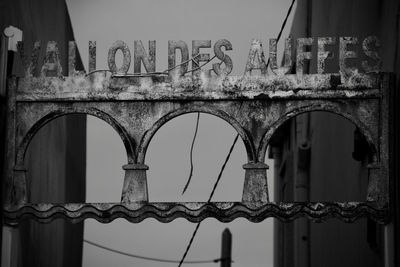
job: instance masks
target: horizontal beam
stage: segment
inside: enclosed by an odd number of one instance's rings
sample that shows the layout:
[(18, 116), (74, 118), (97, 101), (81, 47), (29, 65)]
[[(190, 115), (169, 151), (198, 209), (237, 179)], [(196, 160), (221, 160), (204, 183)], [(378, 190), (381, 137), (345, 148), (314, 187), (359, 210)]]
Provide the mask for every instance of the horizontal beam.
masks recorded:
[(241, 100), (264, 99), (329, 99), (336, 98), (340, 99), (363, 98), (375, 98), (380, 97), (380, 79), (378, 75), (355, 74), (343, 82), (338, 74), (323, 74), (268, 76), (228, 76), (224, 78), (212, 77), (206, 77), (194, 78), (190, 76), (181, 77), (175, 80), (168, 76), (138, 77), (117, 77), (99, 72), (87, 77), (83, 75), (68, 77), (37, 77), (19, 78), (16, 97), (16, 101), (66, 101), (70, 102), (79, 101), (129, 101), (142, 100), (157, 101), (180, 100), (184, 101), (197, 100)]

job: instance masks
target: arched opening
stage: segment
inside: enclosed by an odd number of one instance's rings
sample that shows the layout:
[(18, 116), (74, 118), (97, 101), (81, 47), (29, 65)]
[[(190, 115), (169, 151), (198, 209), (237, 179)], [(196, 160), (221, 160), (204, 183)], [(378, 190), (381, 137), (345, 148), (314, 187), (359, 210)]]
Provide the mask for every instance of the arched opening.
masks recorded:
[[(269, 140), (268, 157), (273, 160), (275, 202), (337, 202), (358, 201), (365, 202), (367, 197), (368, 175), (367, 165), (373, 160), (375, 151), (367, 141), (362, 130), (349, 120), (332, 112), (320, 111), (314, 111), (297, 115), (287, 120), (277, 129)], [(302, 266), (360, 266), (372, 262), (371, 266), (382, 266), (375, 249), (382, 246), (382, 238), (383, 228), (371, 220), (366, 218), (360, 219), (350, 224), (337, 220), (331, 219), (321, 223), (314, 223), (306, 218), (299, 218), (292, 222), (286, 224), (275, 219), (274, 228), (274, 248), (275, 262), (280, 266), (291, 266), (296, 263)], [(349, 251), (354, 251), (354, 256), (349, 257)], [(363, 258), (356, 255), (368, 255)]]
[(105, 122), (92, 116), (88, 116), (87, 121), (87, 145), (86, 168), (86, 202), (120, 202), (121, 195), (124, 178), (124, 173), (122, 166), (127, 163), (124, 145), (116, 131)]
[[(26, 174), (27, 188), (27, 198), (29, 203), (53, 203), (82, 202), (85, 200), (85, 189), (86, 183), (85, 179), (86, 143), (86, 115), (78, 114), (71, 114), (54, 118), (39, 128), (31, 134), (26, 134), (31, 138), (27, 142), (27, 149), (20, 148), (19, 154), (26, 152), (23, 161), (27, 170)], [(29, 139), (25, 136), (25, 140)]]
[[(214, 115), (201, 113), (198, 130), (193, 149), (193, 175), (186, 193), (181, 195), (190, 173), (190, 150), (196, 125), (197, 113), (191, 113), (176, 117), (163, 125), (156, 133), (150, 143), (146, 156), (146, 163), (149, 167), (148, 174), (149, 200), (153, 202), (160, 202), (171, 201), (175, 202), (190, 201), (207, 201), (228, 152), (237, 133), (235, 129), (225, 121)], [(228, 162), (212, 201), (241, 201), (244, 177), (244, 172), (242, 165), (247, 162), (246, 151), (243, 141), (239, 138)]]
[(320, 111), (315, 111), (300, 114), (287, 120), (277, 129), (269, 140), (268, 158), (274, 158), (275, 180), (275, 187), (274, 191), (277, 201), (337, 201), (341, 202), (350, 201), (366, 201), (368, 181), (367, 165), (373, 161), (375, 157), (373, 146), (367, 142), (362, 130), (349, 120), (332, 112)]
[(194, 104), (192, 105), (188, 105), (173, 111), (167, 114), (154, 123), (152, 127), (147, 131), (140, 142), (138, 149), (137, 161), (140, 163), (144, 162), (149, 144), (152, 139), (156, 133), (164, 124), (173, 119), (180, 116), (190, 113), (203, 113), (213, 115), (223, 120), (231, 126), (241, 138), (244, 144), (246, 153), (247, 153), (248, 161), (252, 161), (255, 160), (255, 149), (253, 144), (250, 139), (250, 137), (236, 119), (231, 116), (222, 110), (212, 107), (205, 105)]
[[(78, 114), (89, 115), (97, 118), (102, 120), (111, 126), (119, 135), (123, 142), (126, 151), (127, 161), (131, 163), (135, 160), (134, 149), (134, 145), (135, 145), (129, 137), (125, 130), (116, 120), (106, 113), (100, 110), (93, 108), (65, 108), (53, 111), (44, 116), (33, 125), (23, 137), (23, 139), (17, 151), (16, 160), (16, 164), (19, 166), (23, 166), (26, 152), (29, 145), (31, 141), (38, 131), (51, 122), (57, 118), (62, 117), (69, 116), (73, 114)], [(71, 129), (73, 132), (73, 124)]]
[[(185, 194), (181, 195), (190, 170), (189, 154), (196, 123), (197, 113), (189, 113), (174, 118), (165, 123), (155, 134), (150, 143), (146, 153), (145, 164), (149, 166), (147, 174), (149, 201), (154, 202), (163, 202), (206, 201), (211, 191), (218, 174), (236, 134), (236, 130), (224, 120), (214, 115), (201, 113), (198, 130), (193, 152), (194, 170), (192, 180)], [(108, 224), (102, 224), (93, 220), (86, 220), (85, 238), (98, 244), (120, 251), (138, 255), (179, 261), (196, 224), (183, 219), (178, 219), (166, 224), (150, 218), (134, 225), (122, 219), (118, 219)], [(243, 218), (237, 219), (229, 223), (221, 223), (214, 219), (210, 218), (203, 221), (186, 260), (212, 260), (220, 257), (221, 249), (221, 235), (223, 230), (228, 227), (232, 233), (233, 242), (232, 253), (235, 264), (239, 266), (247, 266), (251, 263), (272, 266), (272, 251), (273, 247), (272, 232), (272, 218), (256, 224), (250, 222)], [(242, 167), (248, 160), (245, 147), (240, 137), (233, 151), (217, 189), (213, 201), (241, 201), (245, 171)], [(120, 266), (138, 265), (143, 266), (177, 266), (177, 264), (168, 264), (139, 259), (110, 252), (85, 242), (84, 245), (83, 266), (93, 266), (93, 264)], [(203, 266), (219, 265), (221, 263), (207, 263)], [(252, 244), (253, 248), (248, 250), (248, 244)], [(191, 264), (196, 267), (201, 264)]]
[[(81, 114), (70, 114), (72, 115), (58, 117), (50, 121), (35, 132), (27, 149), (25, 160), (27, 188), (27, 201), (33, 203), (52, 202), (56, 203), (79, 202), (85, 202), (85, 189), (86, 133), (86, 116)], [(81, 255), (82, 246), (81, 239), (83, 232), (83, 224), (73, 224), (65, 220), (58, 219), (46, 224), (42, 224), (32, 220), (23, 221), (18, 226), (20, 244), (23, 255), (21, 266), (62, 266), (65, 250), (72, 255)], [(73, 266), (79, 264), (79, 257), (70, 257), (67, 263)]]
[[(120, 136), (108, 123), (92, 115), (76, 114), (68, 114), (55, 117), (29, 135), (31, 139), (25, 138), (28, 142), (24, 160), (27, 168), (27, 182), (28, 202), (35, 203), (49, 203), (110, 202), (119, 202), (121, 193), (124, 174), (121, 166), (127, 163), (127, 154)], [(23, 153), (22, 147), (19, 153)]]
[[(105, 202), (119, 202), (121, 193), (124, 176), (122, 165), (127, 163), (127, 159), (125, 147), (118, 133), (106, 122), (94, 116), (81, 114), (69, 114), (54, 118), (38, 129), (32, 137), (27, 148), (25, 159), (27, 184), (28, 202), (35, 203), (64, 203)], [(75, 255), (82, 255), (82, 236), (86, 236), (89, 222), (74, 224), (70, 223), (66, 220), (55, 220), (48, 224), (41, 224), (30, 220), (20, 224), (19, 229), (21, 237), (22, 250), (27, 251), (26, 266), (31, 265), (28, 260), (35, 262), (36, 256), (47, 261), (33, 264), (41, 265), (50, 262), (62, 262), (62, 252), (66, 250)], [(71, 266), (81, 264), (73, 262), (80, 257), (74, 257), (70, 259)], [(33, 241), (36, 245), (32, 246)]]

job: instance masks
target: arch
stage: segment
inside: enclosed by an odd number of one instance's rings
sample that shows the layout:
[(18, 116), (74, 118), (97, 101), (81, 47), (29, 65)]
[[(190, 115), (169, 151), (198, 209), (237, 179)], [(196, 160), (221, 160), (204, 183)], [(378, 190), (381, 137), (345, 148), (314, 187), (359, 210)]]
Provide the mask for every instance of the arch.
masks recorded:
[(24, 136), (22, 141), (18, 148), (16, 156), (16, 166), (24, 166), (24, 161), (25, 155), (30, 142), (36, 133), (45, 125), (49, 122), (59, 117), (64, 116), (71, 114), (82, 114), (91, 115), (100, 119), (104, 121), (114, 129), (118, 133), (122, 140), (127, 154), (127, 159), (128, 163), (133, 163), (135, 159), (134, 149), (134, 145), (131, 141), (128, 134), (124, 128), (113, 118), (108, 114), (98, 109), (94, 108), (86, 108), (72, 107), (70, 108), (65, 108), (54, 110), (44, 116), (33, 124), (33, 125)]
[(301, 114), (316, 111), (323, 111), (332, 113), (342, 117), (348, 120), (361, 130), (361, 132), (364, 137), (369, 145), (372, 161), (372, 162), (377, 163), (379, 156), (377, 155), (377, 151), (378, 144), (375, 143), (371, 133), (367, 127), (359, 120), (350, 114), (342, 112), (338, 106), (333, 104), (323, 104), (319, 103), (311, 105), (303, 106), (294, 109), (287, 112), (277, 120), (274, 123), (266, 132), (261, 140), (259, 148), (257, 152), (257, 157), (260, 162), (264, 162), (265, 158), (266, 150), (271, 138), (277, 129), (281, 127), (284, 123), (290, 119), (295, 117)]
[(208, 106), (194, 105), (180, 108), (169, 113), (165, 115), (153, 124), (153, 125), (144, 135), (141, 140), (138, 148), (137, 159), (137, 163), (144, 163), (145, 158), (148, 146), (151, 140), (157, 131), (167, 122), (172, 119), (181, 115), (189, 113), (198, 112), (207, 113), (218, 117), (224, 120), (235, 129), (242, 139), (245, 146), (248, 159), (249, 162), (255, 160), (256, 156), (256, 151), (252, 139), (245, 131), (241, 125), (232, 117), (225, 112), (221, 110)]

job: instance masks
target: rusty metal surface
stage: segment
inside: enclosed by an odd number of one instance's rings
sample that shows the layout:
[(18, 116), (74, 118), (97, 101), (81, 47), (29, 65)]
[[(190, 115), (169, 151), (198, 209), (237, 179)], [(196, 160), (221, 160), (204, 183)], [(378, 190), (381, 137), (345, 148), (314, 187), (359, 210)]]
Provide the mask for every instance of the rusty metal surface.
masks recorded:
[(40, 47), (40, 42), (36, 41), (33, 46), (31, 53), (30, 60), (28, 60), (26, 53), (25, 55), (25, 50), (24, 43), (22, 42), (18, 42), (17, 45), (19, 53), (25, 72), (25, 77), (32, 77), (36, 75), (39, 55)]
[(334, 55), (333, 52), (327, 51), (326, 50), (325, 46), (328, 45), (334, 45), (336, 42), (336, 38), (334, 37), (325, 37), (323, 38), (318, 38), (318, 43), (317, 68), (317, 73), (319, 74), (323, 74), (325, 70), (325, 60), (331, 58), (333, 58)]
[[(131, 56), (130, 51), (127, 45), (127, 44), (122, 41), (116, 41), (111, 47), (108, 52), (108, 64), (109, 70), (113, 73), (122, 74), (126, 74), (128, 71), (130, 66), (131, 60)], [(123, 62), (121, 67), (117, 68), (115, 60), (116, 52), (121, 49), (123, 56)]]
[(356, 51), (352, 50), (349, 50), (348, 46), (351, 45), (355, 46), (358, 42), (358, 38), (356, 37), (340, 37), (339, 40), (339, 71), (342, 77), (345, 78), (352, 75), (352, 74), (357, 72), (357, 68), (353, 67), (348, 67), (346, 63), (347, 59), (357, 58), (358, 55)]
[(89, 60), (88, 69), (89, 73), (95, 71), (96, 69), (96, 42), (94, 41), (89, 41)]
[(249, 53), (248, 58), (245, 69), (245, 74), (247, 75), (251, 74), (253, 70), (260, 70), (261, 74), (265, 75), (267, 72), (267, 66), (263, 49), (261, 41), (257, 39), (253, 39), (251, 45), (251, 47)]
[(269, 47), (270, 47), (269, 53), (270, 65), (271, 70), (274, 74), (281, 75), (288, 74), (290, 71), (293, 64), (292, 61), (292, 39), (288, 37), (285, 41), (284, 59), (284, 63), (282, 67), (278, 68), (277, 55), (277, 39), (270, 39)]
[(180, 50), (182, 62), (187, 62), (183, 64), (182, 64), (179, 69), (179, 76), (181, 76), (185, 73), (186, 73), (188, 69), (189, 53), (188, 47), (186, 43), (180, 40), (181, 41), (174, 41), (170, 40), (169, 42), (168, 40), (168, 69), (172, 71), (175, 68), (176, 64), (176, 50)]
[(388, 210), (377, 208), (370, 204), (357, 202), (345, 203), (268, 203), (260, 207), (254, 208), (240, 202), (216, 202), (206, 203), (202, 202), (162, 203), (151, 203), (139, 202), (126, 204), (122, 203), (101, 203), (69, 204), (29, 204), (21, 206), (6, 207), (4, 213), (5, 219), (7, 224), (14, 224), (23, 219), (33, 219), (42, 223), (48, 223), (55, 219), (60, 218), (66, 219), (74, 223), (76, 223), (88, 218), (92, 218), (103, 223), (109, 223), (118, 218), (123, 218), (131, 222), (136, 223), (140, 222), (147, 218), (154, 218), (161, 222), (166, 223), (170, 222), (178, 218), (184, 218), (191, 222), (199, 222), (207, 218), (211, 217), (223, 222), (230, 222), (237, 218), (245, 218), (250, 221), (255, 223), (260, 222), (269, 217), (273, 217), (285, 222), (289, 222), (304, 216), (315, 222), (321, 222), (331, 218), (336, 218), (348, 223), (353, 222), (358, 219), (367, 217), (378, 223), (386, 223), (388, 216)]
[[(148, 42), (148, 53), (146, 53), (146, 51), (141, 41), (134, 41), (134, 72), (137, 73), (141, 73), (141, 65), (142, 61), (147, 72), (155, 72), (156, 66), (156, 43), (154, 40)], [(124, 57), (125, 59), (125, 54)]]
[[(221, 39), (216, 42), (214, 46), (214, 52), (217, 58), (221, 60), (223, 62), (219, 63), (215, 63), (212, 65), (213, 69), (217, 76), (225, 76), (230, 74), (233, 68), (233, 63), (231, 58), (227, 55), (222, 52), (221, 47), (225, 47), (225, 51), (229, 51), (232, 50), (232, 45), (229, 41), (225, 39)], [(223, 63), (225, 64), (225, 68), (221, 69), (221, 64)]]
[(54, 41), (49, 41), (47, 44), (46, 52), (45, 56), (44, 63), (41, 69), (41, 76), (44, 77), (49, 77), (53, 76), (55, 77), (59, 77), (63, 76), (62, 73), (62, 68), (59, 53), (58, 46), (56, 42)]
[(282, 99), (299, 99), (310, 98), (314, 99), (329, 98), (334, 98), (338, 99), (379, 97), (379, 76), (366, 75), (361, 73), (352, 75), (345, 83), (341, 83), (339, 74), (319, 74), (303, 75), (300, 79), (297, 75), (271, 76), (227, 76), (223, 78), (209, 78), (197, 79), (187, 76), (174, 80), (167, 77), (114, 77), (100, 73), (93, 73), (91, 79), (84, 76), (66, 77), (61, 78), (51, 77), (42, 77), (22, 78), (18, 80), (17, 101), (80, 101), (103, 100), (211, 100)]
[[(219, 77), (204, 75), (181, 75), (188, 65), (182, 65), (180, 70), (169, 75), (144, 77), (123, 77), (103, 72), (95, 72), (89, 76), (76, 72), (67, 77), (32, 77), (32, 64), (27, 64), (26, 71), (31, 74), (24, 78), (10, 78), (8, 85), (8, 132), (7, 169), (5, 178), (6, 196), (3, 214), (6, 222), (15, 223), (24, 218), (32, 218), (41, 222), (47, 222), (60, 217), (76, 222), (90, 217), (103, 222), (109, 222), (116, 218), (125, 218), (132, 222), (138, 222), (148, 217), (153, 217), (165, 223), (180, 217), (196, 222), (211, 216), (225, 223), (241, 216), (256, 223), (268, 217), (273, 217), (286, 221), (305, 216), (315, 221), (321, 221), (334, 216), (348, 223), (362, 217), (368, 217), (383, 224), (388, 220), (389, 151), (389, 96), (388, 75), (370, 75), (346, 70), (346, 77), (334, 74), (282, 75), (287, 69), (278, 70), (275, 76), (226, 76), (230, 65), (225, 63)], [(265, 157), (267, 146), (274, 132), (289, 119), (299, 114), (316, 110), (332, 112), (351, 121), (359, 129), (369, 146), (369, 184), (364, 203), (269, 203)], [(30, 141), (39, 129), (54, 118), (73, 113), (83, 113), (98, 117), (114, 128), (124, 143), (127, 161), (124, 167), (125, 174), (120, 203), (80, 204), (37, 204), (27, 203), (27, 194), (24, 158)], [(148, 203), (147, 177), (146, 152), (153, 136), (167, 122), (175, 117), (191, 112), (203, 112), (218, 116), (232, 125), (242, 139), (247, 153), (247, 162), (243, 162), (245, 171), (242, 202), (212, 203)], [(246, 70), (248, 74), (257, 67), (263, 72), (265, 61), (260, 41), (254, 40)], [(49, 43), (45, 71), (58, 76), (57, 49)], [(149, 42), (149, 55), (145, 54), (142, 44), (140, 61), (148, 61), (146, 69), (152, 71), (152, 44)], [(347, 45), (355, 40), (340, 39), (344, 50), (343, 59), (350, 58), (354, 55), (346, 50)], [(323, 47), (334, 40), (321, 39), (321, 62), (329, 56)], [(200, 48), (212, 46), (207, 40), (194, 42), (196, 56)], [(187, 49), (180, 43), (170, 43), (172, 55), (177, 48), (185, 55)], [(299, 51), (298, 65), (300, 73), (308, 52)], [(223, 40), (215, 47), (229, 49), (229, 43)], [(193, 67), (210, 56), (201, 53)], [(124, 50), (123, 43), (113, 45), (112, 55), (118, 49)], [(70, 57), (72, 67), (74, 46), (70, 45)], [(224, 54), (218, 53), (219, 59), (229, 61)], [(95, 43), (90, 43), (92, 56), (95, 52)], [(91, 55), (91, 69), (95, 67), (95, 60)], [(304, 39), (302, 47), (312, 41)], [(120, 71), (125, 72), (127, 67), (120, 67)]]

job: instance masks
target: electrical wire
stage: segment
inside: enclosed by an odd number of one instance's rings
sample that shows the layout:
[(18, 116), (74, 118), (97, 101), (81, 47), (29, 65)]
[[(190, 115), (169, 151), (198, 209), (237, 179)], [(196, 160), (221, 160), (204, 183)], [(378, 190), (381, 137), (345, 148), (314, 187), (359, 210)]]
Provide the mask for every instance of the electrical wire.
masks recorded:
[[(193, 60), (201, 55), (199, 54), (195, 55), (194, 57), (187, 60), (183, 62), (182, 62), (179, 64), (168, 69), (167, 69), (164, 71), (162, 72), (168, 72), (187, 63), (191, 61), (195, 61)], [(211, 61), (210, 59), (209, 61)]]
[(190, 171), (188, 179), (184, 187), (182, 194), (184, 194), (188, 187), (191, 181), (191, 180), (193, 173), (193, 151), (194, 145), (196, 138), (198, 130), (200, 116), (200, 112), (197, 112), (197, 116), (196, 123), (195, 131), (193, 137), (190, 150)]
[[(290, 15), (293, 7), (296, 0), (292, 0), (292, 2), (288, 10), (285, 18), (281, 26), (281, 28), (276, 39), (277, 39), (277, 43), (278, 43), (281, 37), (283, 31), (286, 25), (288, 18)], [(268, 56), (268, 60), (266, 66), (268, 68), (270, 62), (270, 58)]]
[(112, 72), (110, 70), (106, 69), (97, 69), (99, 70), (94, 70), (86, 74), (86, 77), (94, 73), (99, 72), (103, 72), (101, 71), (108, 72)]
[[(167, 263), (173, 263), (175, 264), (180, 262), (181, 261), (166, 259), (158, 258), (143, 256), (135, 254), (125, 252), (108, 247), (99, 244), (86, 239), (82, 240), (91, 245), (111, 252), (123, 255), (134, 258), (151, 261)], [(196, 264), (215, 263), (220, 261), (224, 259), (213, 259), (211, 260), (202, 260), (186, 261), (183, 263), (190, 264)]]
[[(222, 166), (217, 178), (216, 182), (215, 182), (212, 190), (207, 202), (210, 202), (214, 194), (222, 175), (227, 163), (229, 160), (234, 148), (239, 136), (239, 134), (237, 134), (231, 146), (223, 165)], [(191, 246), (195, 237), (200, 226), (201, 222), (199, 222), (196, 226), (196, 227), (193, 233), (182, 257), (180, 262), (179, 263), (178, 267), (179, 267), (183, 264), (188, 252), (189, 252)]]
[[(88, 240), (83, 241), (87, 243), (112, 252), (136, 258), (147, 260), (169, 263), (178, 263), (178, 261), (155, 258), (137, 255), (124, 252), (103, 246)], [(192, 244), (202, 222), (199, 222), (196, 227), (191, 237), (183, 255), (179, 262), (178, 267), (179, 267), (184, 263), (213, 263), (226, 259), (220, 259), (200, 261), (184, 261), (190, 249)], [(231, 146), (223, 165), (222, 166), (207, 202), (210, 202), (214, 194), (222, 175), (227, 163), (229, 160), (238, 139), (239, 134), (237, 134)], [(197, 135), (199, 119), (200, 113), (198, 112), (196, 127), (194, 135), (192, 142), (190, 156), (191, 168), (189, 177), (182, 194), (184, 193), (188, 186), (190, 182), (193, 172), (193, 165), (192, 156), (194, 143)], [(134, 74), (130, 76), (155, 75), (165, 75), (165, 73), (170, 71), (181, 65), (185, 64), (190, 61), (196, 62), (194, 60), (199, 54), (194, 57), (172, 68), (168, 69), (163, 72), (159, 73), (142, 73)], [(292, 2), (288, 10), (285, 18), (283, 22), (279, 33), (277, 37), (277, 42), (279, 42), (280, 38), (285, 27), (289, 16), (296, 0), (292, 0)], [(199, 69), (213, 60), (216, 56), (215, 55), (203, 64), (191, 70), (185, 72), (184, 74), (195, 71)], [(96, 71), (89, 72), (86, 76), (98, 71), (110, 71), (108, 70), (94, 70)], [(267, 65), (268, 68), (270, 62), (270, 58), (268, 58)]]
[[(213, 60), (215, 57), (216, 59), (216, 55), (214, 55), (214, 56), (201, 65), (191, 70), (186, 71), (184, 74), (196, 71), (197, 70), (202, 69), (200, 68), (204, 66)], [(196, 65), (198, 65), (197, 61), (196, 63), (195, 61)], [(195, 60), (193, 59), (192, 59), (193, 61)]]
[[(237, 134), (232, 145), (223, 165), (219, 174), (216, 182), (214, 185), (213, 189), (207, 202), (210, 202), (214, 194), (220, 179), (227, 163), (239, 136), (239, 134)], [(186, 257), (189, 250), (200, 226), (201, 222), (199, 222), (196, 226), (196, 227), (186, 248), (178, 267), (181, 267)], [(277, 42), (278, 42), (286, 25), (287, 21), (288, 18), (291, 13), (294, 4), (296, 0), (292, 0), (292, 2), (288, 10), (285, 18), (282, 24), (281, 28), (277, 37)], [(267, 67), (267, 69), (270, 62), (270, 58), (268, 58)]]
[[(112, 77), (150, 77), (156, 75), (163, 75), (167, 76), (169, 72), (170, 71), (185, 64), (186, 64), (191, 61), (198, 65), (198, 62), (195, 61), (196, 58), (200, 56), (200, 54), (198, 54), (193, 57), (175, 66), (165, 70), (161, 72), (138, 73), (123, 73), (125, 74), (112, 73)], [(204, 66), (210, 62), (215, 58), (216, 58), (216, 55), (215, 55), (201, 65), (194, 68), (190, 70), (185, 71), (183, 74), (184, 75), (188, 73), (193, 72), (200, 69)], [(100, 72), (103, 71), (108, 72), (112, 72), (109, 70), (105, 69), (101, 69), (99, 70), (95, 70), (90, 72), (85, 75), (88, 76), (96, 72)]]
[[(156, 75), (163, 75), (167, 76), (169, 75), (169, 71), (173, 70), (191, 61), (196, 62), (193, 60), (201, 55), (199, 54), (198, 54), (193, 57), (175, 66), (165, 70), (161, 72), (157, 72), (139, 73), (128, 73), (120, 74), (116, 73), (111, 76), (115, 77), (150, 77)], [(206, 62), (205, 61), (204, 65), (210, 62), (215, 56)], [(182, 74), (185, 74), (192, 71), (193, 71), (192, 69), (191, 71), (187, 71)]]

